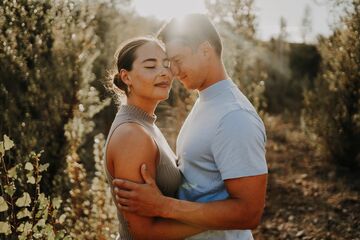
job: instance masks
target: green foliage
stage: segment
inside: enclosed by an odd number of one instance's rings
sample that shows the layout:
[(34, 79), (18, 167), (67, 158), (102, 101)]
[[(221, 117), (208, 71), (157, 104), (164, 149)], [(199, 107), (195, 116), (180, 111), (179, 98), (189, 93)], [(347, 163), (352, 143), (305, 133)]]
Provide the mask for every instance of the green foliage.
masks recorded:
[(79, 157), (76, 153), (76, 145), (70, 145), (70, 151), (67, 160), (68, 166), (66, 170), (71, 184), (70, 198), (68, 198), (65, 204), (66, 219), (65, 224), (66, 228), (70, 230), (70, 235), (75, 239), (109, 239), (115, 234), (117, 222), (116, 213), (116, 209), (112, 202), (110, 190), (106, 181), (106, 178), (103, 167), (103, 155), (105, 142), (103, 134), (98, 134), (94, 140), (94, 148), (93, 152), (95, 159), (95, 176), (92, 180), (91, 184), (88, 184), (86, 180), (87, 174), (81, 162)]
[(359, 151), (360, 147), (360, 44), (360, 0), (352, 0), (352, 10), (343, 19), (344, 27), (336, 30), (334, 34), (328, 39), (322, 38), (318, 48), (322, 56), (321, 73), (315, 83), (315, 89), (306, 93), (305, 100), (304, 118), (309, 131), (317, 135), (322, 151), (329, 154), (331, 158), (341, 165), (352, 167), (359, 167), (360, 159)]
[(271, 56), (272, 64), (267, 66), (268, 79), (265, 82), (266, 85), (264, 94), (266, 99), (268, 113), (275, 114), (284, 114), (288, 113), (294, 119), (298, 120), (303, 106), (303, 92), (313, 89), (314, 81), (319, 71), (320, 57), (315, 45), (309, 45), (283, 42), (279, 37), (278, 39), (272, 39), (268, 44), (268, 48), (270, 51), (269, 56)]
[(5, 158), (10, 155), (8, 153), (15, 145), (11, 139), (4, 135), (3, 139), (0, 143), (0, 155), (1, 173), (0, 184), (1, 188), (0, 207), (0, 237), (6, 237), (6, 239), (70, 239), (62, 226), (64, 216), (60, 213), (61, 201), (59, 197), (53, 198), (47, 197), (40, 189), (40, 182), (42, 178), (42, 174), (46, 171), (50, 164), (40, 164), (41, 151), (39, 154), (32, 152), (25, 163), (18, 163), (7, 170), (5, 163)]
[[(72, 1), (58, 1), (54, 4), (47, 1), (34, 2), (22, 1), (1, 1), (0, 64), (0, 93), (1, 114), (0, 131), (11, 132), (14, 138), (21, 142), (15, 150), (8, 153), (10, 157), (2, 159), (4, 169), (8, 169), (8, 175), (19, 179), (18, 184), (5, 184), (3, 189), (7, 194), (0, 201), (2, 211), (10, 211), (10, 206), (22, 209), (13, 216), (1, 218), (0, 229), (15, 238), (17, 229), (32, 238), (51, 239), (53, 235), (45, 217), (42, 221), (33, 209), (37, 202), (44, 203), (49, 202), (49, 212), (42, 209), (44, 214), (50, 215), (50, 210), (62, 213), (53, 225), (68, 229), (71, 236), (77, 239), (92, 230), (103, 224), (104, 238), (108, 239), (113, 228), (105, 227), (104, 221), (96, 222), (95, 212), (90, 218), (86, 210), (98, 209), (105, 206), (93, 207), (101, 202), (92, 202), (95, 193), (84, 195), (78, 193), (84, 190), (89, 191), (90, 187), (83, 163), (93, 161), (90, 149), (85, 144), (95, 126), (93, 119), (110, 101), (101, 99), (93, 83), (96, 77), (92, 72), (95, 60), (100, 54), (97, 44), (99, 39), (95, 32), (97, 22), (95, 18), (99, 5)], [(44, 193), (40, 192), (40, 185), (46, 183), (43, 191), (60, 195), (69, 201), (60, 206), (61, 199), (51, 201), (44, 198)], [(46, 164), (35, 165), (33, 157), (26, 158), (29, 152), (46, 149), (42, 157)], [(22, 220), (29, 218), (29, 213), (36, 217), (32, 223), (17, 224), (13, 220), (17, 217)], [(0, 148), (2, 154), (8, 147), (6, 138)], [(107, 200), (111, 199), (108, 194), (99, 193), (99, 186), (97, 193)], [(80, 152), (90, 152), (85, 158), (80, 158)], [(104, 177), (96, 183), (105, 186)], [(112, 209), (108, 212), (112, 217), (117, 212)], [(23, 195), (16, 195), (19, 188), (20, 185)], [(88, 239), (101, 239), (89, 234)], [(81, 211), (82, 202), (88, 207)], [(46, 176), (46, 170), (50, 166), (50, 174)], [(92, 168), (93, 174), (102, 175)], [(29, 235), (38, 231), (41, 235)], [(62, 240), (66, 235), (59, 233), (64, 236), (57, 237)], [(13, 194), (13, 202), (8, 203)], [(46, 177), (46, 181), (41, 181), (42, 177)], [(43, 174), (34, 175), (37, 171)], [(104, 201), (106, 206), (111, 203)], [(96, 159), (101, 159), (99, 154)], [(78, 223), (73, 225), (67, 223)], [(63, 174), (65, 169), (67, 174)], [(103, 211), (102, 216), (106, 215)]]
[(95, 136), (93, 146), (93, 153), (95, 160), (95, 177), (92, 179), (90, 188), (88, 192), (89, 194), (89, 199), (91, 199), (91, 209), (89, 215), (89, 224), (91, 227), (90, 232), (90, 236), (87, 238), (94, 239), (109, 239), (113, 237), (117, 231), (118, 226), (117, 211), (116, 207), (112, 202), (112, 197), (111, 193), (104, 170), (104, 160), (103, 155), (105, 143), (105, 136), (101, 133)]
[[(72, 102), (71, 89), (76, 80), (76, 73), (72, 71), (75, 61), (68, 61), (70, 57), (75, 58), (76, 53), (62, 45), (63, 41), (59, 22), (60, 14), (57, 10), (57, 5), (47, 1), (5, 1), (0, 1), (0, 19), (1, 24), (0, 39), (0, 74), (1, 78), (0, 85), (0, 102), (2, 111), (0, 117), (0, 132), (9, 133), (15, 139), (21, 142), (12, 154), (17, 161), (22, 162), (23, 156), (27, 155), (32, 151), (39, 152), (42, 148), (47, 150), (42, 154), (45, 161), (51, 163), (50, 174), (44, 176), (50, 180), (45, 182), (47, 186), (45, 190), (50, 188), (51, 178), (64, 161), (60, 160), (64, 158), (64, 150), (65, 139), (63, 127), (70, 117)], [(63, 29), (66, 27), (65, 22)]]

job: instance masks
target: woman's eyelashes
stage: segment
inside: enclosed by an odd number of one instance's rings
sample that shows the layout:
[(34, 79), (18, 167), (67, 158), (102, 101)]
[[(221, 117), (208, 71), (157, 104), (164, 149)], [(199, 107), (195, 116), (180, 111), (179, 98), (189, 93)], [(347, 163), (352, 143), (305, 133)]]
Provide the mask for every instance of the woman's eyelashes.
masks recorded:
[(170, 68), (170, 61), (167, 59), (166, 59), (162, 61), (161, 64), (158, 62), (150, 64), (144, 66), (144, 68), (151, 69), (153, 69), (161, 65), (165, 68)]

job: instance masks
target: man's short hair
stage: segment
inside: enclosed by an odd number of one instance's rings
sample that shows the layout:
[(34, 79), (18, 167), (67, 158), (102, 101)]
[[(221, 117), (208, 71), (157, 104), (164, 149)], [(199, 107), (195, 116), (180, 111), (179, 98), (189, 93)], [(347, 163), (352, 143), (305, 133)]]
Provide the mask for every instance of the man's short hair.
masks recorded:
[(173, 40), (177, 40), (183, 42), (185, 46), (189, 46), (193, 49), (196, 49), (202, 42), (208, 41), (215, 50), (220, 58), (222, 51), (222, 45), (221, 40), (219, 34), (214, 26), (207, 16), (203, 14), (189, 14), (179, 18), (173, 18), (160, 29), (156, 37), (165, 43)]

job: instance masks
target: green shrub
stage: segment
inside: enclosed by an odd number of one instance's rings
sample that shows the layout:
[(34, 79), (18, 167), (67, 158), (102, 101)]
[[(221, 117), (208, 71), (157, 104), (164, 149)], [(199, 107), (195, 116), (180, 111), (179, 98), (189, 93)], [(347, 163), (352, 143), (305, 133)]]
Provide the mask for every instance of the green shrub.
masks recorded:
[(49, 166), (49, 163), (44, 164), (40, 164), (41, 152), (37, 154), (32, 152), (26, 160), (22, 163), (18, 163), (7, 170), (5, 163), (5, 159), (9, 152), (15, 145), (11, 139), (4, 135), (3, 139), (0, 143), (1, 180), (0, 183), (1, 188), (0, 205), (0, 238), (6, 237), (6, 239), (66, 239), (70, 238), (62, 226), (66, 216), (59, 211), (62, 201), (60, 197), (51, 198), (42, 193), (40, 187), (43, 172), (45, 172)]
[(352, 10), (342, 19), (343, 28), (337, 29), (333, 35), (327, 39), (322, 38), (319, 45), (319, 50), (322, 57), (321, 72), (315, 83), (315, 89), (306, 93), (305, 97), (304, 120), (309, 131), (315, 134), (323, 152), (327, 153), (335, 162), (341, 165), (354, 168), (359, 167), (360, 159), (359, 151), (360, 151), (360, 66), (360, 0), (352, 0)]

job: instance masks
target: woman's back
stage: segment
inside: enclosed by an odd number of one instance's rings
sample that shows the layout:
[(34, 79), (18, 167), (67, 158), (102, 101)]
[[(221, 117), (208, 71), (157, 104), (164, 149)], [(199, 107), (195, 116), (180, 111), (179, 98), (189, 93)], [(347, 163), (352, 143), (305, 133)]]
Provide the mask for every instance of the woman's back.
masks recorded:
[[(155, 124), (156, 116), (152, 116), (141, 109), (132, 105), (122, 105), (113, 122), (108, 135), (105, 147), (105, 166), (107, 177), (111, 187), (112, 187), (113, 174), (110, 173), (114, 171), (111, 166), (115, 164), (107, 158), (106, 152), (112, 136), (116, 129), (130, 123), (137, 124), (143, 128), (146, 132), (154, 141), (157, 146), (159, 155), (156, 167), (156, 184), (164, 195), (172, 197), (176, 197), (176, 193), (181, 181), (181, 175), (178, 169), (177, 169), (175, 161), (176, 157), (175, 155), (169, 146), (166, 140), (161, 132)], [(129, 229), (123, 214), (118, 211), (118, 217), (120, 224), (119, 232), (120, 234), (120, 239), (132, 239)], [(127, 151), (127, 149), (119, 149), (122, 151)], [(118, 148), (122, 148), (122, 146), (118, 146)], [(141, 152), (141, 149), (137, 150)]]

